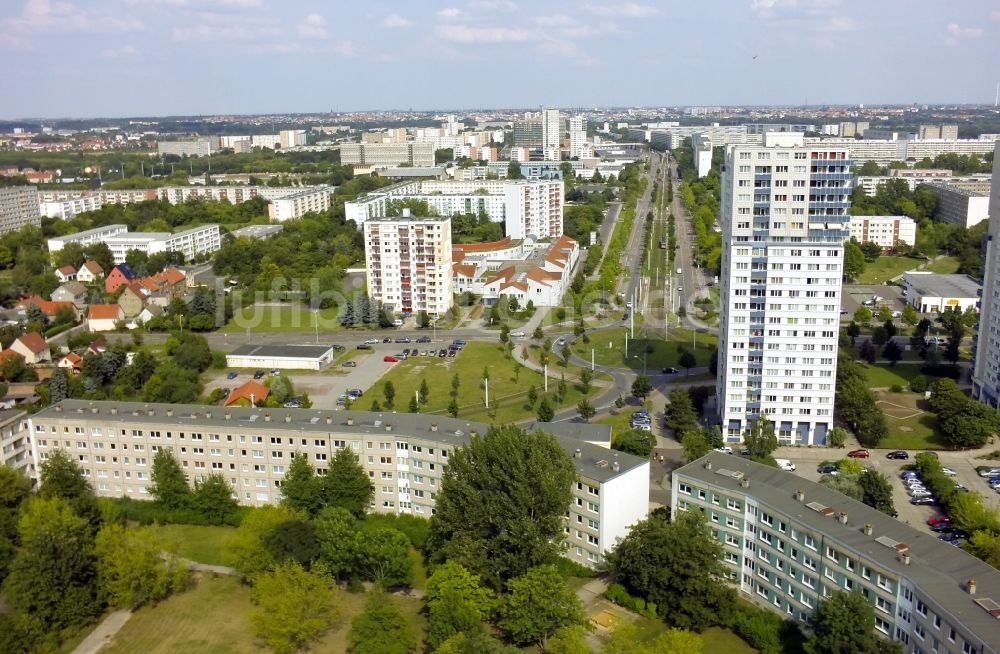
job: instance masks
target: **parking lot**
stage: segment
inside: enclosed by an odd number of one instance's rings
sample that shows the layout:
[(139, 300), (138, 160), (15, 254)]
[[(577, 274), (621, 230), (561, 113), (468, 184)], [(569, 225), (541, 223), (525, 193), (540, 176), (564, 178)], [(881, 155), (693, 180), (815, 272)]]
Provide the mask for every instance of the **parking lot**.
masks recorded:
[(843, 288), (842, 310), (847, 312), (841, 316), (846, 320), (850, 320), (860, 305), (865, 301), (877, 295), (883, 298), (877, 305), (887, 304), (894, 311), (901, 311), (906, 303), (901, 294), (903, 290), (900, 286), (882, 285), (851, 285), (845, 284)]

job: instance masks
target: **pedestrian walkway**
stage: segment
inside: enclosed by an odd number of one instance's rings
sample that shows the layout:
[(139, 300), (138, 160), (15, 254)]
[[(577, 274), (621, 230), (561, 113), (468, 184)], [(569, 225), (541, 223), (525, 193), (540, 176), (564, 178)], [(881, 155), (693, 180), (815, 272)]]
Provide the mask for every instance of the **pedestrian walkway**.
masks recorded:
[(114, 638), (118, 631), (125, 625), (132, 615), (131, 611), (122, 609), (114, 612), (110, 615), (90, 634), (73, 650), (73, 654), (95, 654)]

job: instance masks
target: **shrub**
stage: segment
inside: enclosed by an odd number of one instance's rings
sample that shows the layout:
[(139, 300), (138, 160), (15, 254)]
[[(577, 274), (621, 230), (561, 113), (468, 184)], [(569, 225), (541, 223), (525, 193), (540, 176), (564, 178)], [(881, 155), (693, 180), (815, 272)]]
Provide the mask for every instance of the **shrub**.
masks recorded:
[(898, 384), (893, 384), (895, 385), (890, 386), (890, 392), (895, 393), (902, 393), (904, 389), (903, 388), (902, 386)]
[(910, 381), (909, 387), (912, 392), (919, 393), (924, 393), (928, 388), (929, 382), (926, 376), (920, 375)]

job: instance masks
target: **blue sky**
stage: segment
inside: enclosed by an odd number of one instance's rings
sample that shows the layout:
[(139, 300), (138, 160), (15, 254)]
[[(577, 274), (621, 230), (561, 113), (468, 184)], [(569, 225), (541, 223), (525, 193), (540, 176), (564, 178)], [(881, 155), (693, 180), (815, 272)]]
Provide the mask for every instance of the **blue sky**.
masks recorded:
[(1000, 4), (994, 0), (698, 0), (611, 2), (600, 0), (162, 0), (3, 0), (0, 4), (0, 54), (4, 62), (5, 90), (0, 105), (0, 117), (110, 116), (496, 107), (846, 103), (992, 102), (1000, 65)]

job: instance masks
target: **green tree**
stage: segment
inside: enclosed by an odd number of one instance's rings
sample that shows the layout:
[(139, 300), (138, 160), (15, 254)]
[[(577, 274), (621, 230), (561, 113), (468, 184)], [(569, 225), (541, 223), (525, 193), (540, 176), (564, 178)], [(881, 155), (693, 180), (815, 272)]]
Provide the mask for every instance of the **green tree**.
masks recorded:
[(586, 398), (583, 398), (577, 405), (578, 414), (587, 422), (596, 414), (596, 410), (589, 402)]
[(447, 408), (448, 413), (454, 418), (457, 418), (459, 411), (459, 407), (456, 399), (452, 398)]
[(888, 479), (884, 474), (872, 469), (867, 469), (858, 476), (858, 482), (862, 492), (862, 502), (888, 515), (892, 516), (895, 512), (892, 496), (892, 488)]
[(186, 565), (175, 556), (162, 554), (162, 544), (146, 529), (129, 529), (117, 524), (107, 524), (98, 532), (95, 543), (97, 582), (100, 599), (110, 605), (132, 610), (149, 603), (155, 603), (186, 586), (189, 576)]
[(308, 461), (307, 454), (296, 452), (290, 462), (283, 479), (281, 488), (282, 502), (291, 508), (301, 512), (310, 517), (315, 516), (324, 505), (323, 492), (323, 480), (315, 474), (315, 469)]
[(7, 382), (17, 381), (27, 368), (24, 357), (18, 353), (14, 352), (9, 352), (0, 359), (0, 374)]
[(550, 404), (547, 396), (543, 396), (536, 412), (536, 417), (539, 422), (551, 422), (554, 417), (554, 410)]
[(278, 563), (293, 561), (308, 569), (315, 560), (319, 557), (320, 549), (319, 543), (311, 522), (295, 519), (278, 524), (264, 536), (263, 545), (270, 553), (274, 561)]
[(396, 394), (394, 385), (392, 381), (386, 381), (383, 385), (383, 394), (386, 403), (386, 407), (391, 410), (393, 407), (393, 402)]
[(288, 654), (307, 648), (328, 630), (338, 616), (340, 610), (334, 581), (320, 565), (309, 572), (296, 562), (287, 562), (279, 565), (272, 571), (262, 572), (254, 577), (251, 598), (256, 606), (250, 617), (254, 632), (272, 649), (280, 654)]
[(685, 368), (686, 374), (690, 374), (690, 369), (697, 366), (698, 362), (696, 356), (691, 351), (686, 350), (679, 355), (679, 365)]
[(497, 606), (496, 596), (491, 590), (481, 585), (481, 580), (456, 562), (449, 561), (439, 566), (428, 579), (426, 585), (426, 603), (428, 618), (428, 641), (431, 648), (436, 647), (457, 634), (471, 634), (483, 631), (483, 622), (490, 618)]
[(883, 358), (889, 361), (891, 366), (894, 366), (902, 357), (902, 350), (897, 344), (895, 340), (891, 340), (884, 346), (882, 353)]
[(629, 429), (621, 432), (614, 436), (612, 444), (612, 449), (625, 452), (645, 458), (649, 456), (652, 450), (653, 442), (650, 433), (637, 429)]
[(906, 303), (901, 313), (901, 320), (908, 326), (913, 327), (918, 324), (919, 316), (914, 306), (910, 303)]
[(512, 159), (508, 165), (507, 175), (508, 179), (523, 179), (521, 168), (519, 162)]
[(473, 435), (469, 444), (454, 451), (443, 474), (442, 484), (431, 525), (430, 550), (437, 560), (454, 560), (485, 579), (494, 588), (499, 588), (503, 581), (523, 574), (530, 568), (550, 560), (559, 553), (563, 530), (563, 516), (571, 498), (571, 486), (577, 477), (573, 462), (552, 436), (541, 431), (530, 433), (512, 425), (490, 428), (485, 436)]
[(886, 304), (883, 304), (879, 306), (875, 315), (879, 322), (883, 323), (891, 322), (893, 317), (892, 310), (890, 306)]
[(319, 546), (319, 559), (330, 573), (339, 579), (345, 579), (355, 568), (355, 554), (354, 547), (357, 530), (357, 520), (348, 510), (340, 507), (328, 507), (321, 510), (312, 521), (313, 527)]
[(685, 458), (688, 462), (693, 461), (708, 453), (713, 447), (704, 430), (695, 428), (682, 432), (681, 444), (685, 454)]
[(587, 641), (587, 631), (582, 625), (574, 625), (558, 629), (547, 641), (547, 650), (548, 654), (592, 654), (592, 650)]
[(670, 522), (654, 516), (635, 525), (607, 556), (608, 568), (615, 580), (624, 585), (631, 594), (655, 603), (659, 615), (664, 616), (672, 626), (699, 631), (714, 624), (726, 623), (735, 601), (733, 590), (722, 582), (727, 572), (721, 561), (722, 551), (720, 542), (711, 536), (700, 513), (681, 512)]
[(873, 316), (871, 310), (864, 306), (859, 306), (853, 316), (853, 322), (854, 322), (860, 325), (866, 325), (870, 323)]
[(100, 613), (100, 604), (96, 596), (93, 527), (83, 518), (75, 514), (70, 501), (62, 496), (32, 498), (26, 503), (18, 525), (18, 531), (21, 547), (13, 561), (4, 586), (5, 596), (15, 608), (44, 625), (46, 630), (57, 631), (68, 626), (84, 624)]
[(380, 592), (372, 592), (366, 601), (364, 611), (353, 619), (348, 636), (349, 650), (350, 654), (409, 654), (417, 648), (417, 638), (410, 624), (402, 614), (392, 597)]
[(652, 383), (649, 377), (645, 375), (638, 375), (632, 384), (631, 389), (632, 395), (640, 400), (644, 400), (652, 390)]
[(542, 340), (544, 337), (544, 333), (540, 324), (533, 330), (532, 339), (537, 341), (538, 340)]
[(160, 448), (154, 456), (151, 473), (152, 484), (148, 487), (148, 491), (155, 501), (166, 508), (173, 509), (184, 508), (190, 504), (192, 493), (185, 475), (172, 451), (166, 448)]
[(199, 372), (203, 372), (209, 368), (212, 362), (212, 353), (204, 336), (190, 332), (182, 332), (170, 336), (167, 340), (165, 346), (167, 354), (171, 356), (178, 367)]
[(585, 395), (589, 395), (592, 388), (593, 372), (589, 368), (585, 368), (580, 372), (581, 390)]
[(404, 534), (396, 529), (384, 527), (375, 527), (360, 532), (356, 535), (354, 547), (356, 571), (364, 578), (373, 581), (381, 588), (387, 588), (411, 584), (411, 563), (409, 558), (410, 542)]
[(644, 642), (635, 623), (623, 620), (615, 624), (602, 650), (603, 654), (701, 654), (704, 645), (700, 636), (691, 632), (679, 629), (668, 629), (651, 642)]
[(498, 625), (514, 643), (523, 646), (538, 643), (546, 650), (548, 638), (561, 628), (586, 623), (582, 603), (568, 586), (554, 565), (542, 565), (530, 569), (522, 576), (511, 579), (507, 584), (507, 593), (500, 608)]
[(664, 408), (666, 426), (674, 431), (677, 438), (681, 438), (683, 433), (698, 428), (698, 414), (694, 407), (690, 392), (685, 388), (674, 388), (668, 396), (668, 403)]
[(75, 461), (62, 449), (56, 449), (40, 464), (40, 479), (39, 496), (43, 498), (60, 498), (67, 501), (76, 515), (86, 521), (93, 535), (99, 529), (101, 522), (101, 513), (92, 487)]
[(452, 398), (457, 398), (458, 392), (460, 385), (460, 378), (457, 372), (453, 376), (451, 382), (451, 390), (450, 394)]
[(419, 390), (420, 399), (420, 403), (424, 405), (428, 404), (429, 398), (429, 387), (427, 383), (425, 378), (422, 378)]
[(234, 535), (226, 544), (225, 552), (228, 562), (246, 578), (250, 578), (263, 572), (273, 570), (276, 564), (273, 554), (265, 545), (265, 540), (270, 533), (280, 525), (293, 520), (303, 520), (305, 516), (283, 505), (265, 505), (248, 511)]
[(835, 427), (829, 431), (827, 435), (827, 443), (830, 447), (839, 448), (844, 447), (848, 436), (848, 432), (842, 428), (838, 427)]
[(863, 274), (866, 264), (864, 255), (859, 244), (854, 238), (845, 243), (844, 254), (844, 279), (849, 282), (854, 282)]
[(752, 421), (744, 436), (744, 443), (749, 450), (751, 458), (756, 459), (767, 459), (778, 446), (778, 442), (774, 428), (774, 424), (765, 417), (761, 416)]
[(839, 654), (849, 652), (853, 654), (877, 654), (882, 651), (878, 637), (874, 633), (875, 622), (873, 609), (866, 598), (859, 591), (851, 592), (837, 591), (826, 601), (820, 604), (808, 620), (812, 633), (805, 643), (804, 648), (808, 654)]
[(238, 502), (233, 496), (233, 490), (226, 478), (220, 473), (211, 473), (203, 480), (196, 481), (195, 488), (192, 498), (192, 507), (200, 513), (210, 524), (225, 525), (238, 509)]
[(407, 411), (409, 413), (420, 413), (420, 405), (415, 394), (409, 401)]
[(331, 461), (328, 472), (323, 478), (323, 483), (325, 499), (328, 506), (345, 508), (357, 517), (363, 516), (367, 510), (374, 494), (374, 486), (370, 478), (358, 461), (357, 457), (351, 448), (345, 446), (338, 450)]

